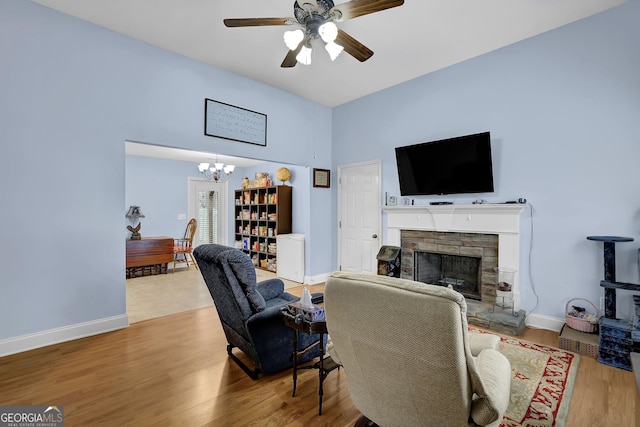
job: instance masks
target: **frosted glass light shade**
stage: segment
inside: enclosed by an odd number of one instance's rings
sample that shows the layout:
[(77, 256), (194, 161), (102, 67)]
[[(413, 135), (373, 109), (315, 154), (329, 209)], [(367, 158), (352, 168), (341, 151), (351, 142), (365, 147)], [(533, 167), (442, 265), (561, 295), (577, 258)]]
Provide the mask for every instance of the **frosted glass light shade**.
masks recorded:
[(235, 165), (226, 165), (216, 159), (216, 162), (212, 165), (209, 163), (198, 163), (198, 169), (204, 179), (209, 181), (222, 182), (226, 181), (225, 175), (231, 175), (235, 169)]
[(302, 30), (298, 29), (296, 30), (286, 31), (283, 36), (286, 46), (291, 50), (295, 50), (303, 39), (304, 38), (304, 34)]
[(296, 60), (304, 65), (310, 65), (311, 63), (311, 54), (312, 50), (311, 47), (305, 46), (303, 46), (300, 51), (296, 57)]
[(326, 43), (334, 42), (338, 34), (338, 29), (336, 25), (332, 22), (326, 22), (319, 27), (318, 32), (323, 41)]
[(325, 48), (329, 55), (332, 61), (334, 61), (344, 49), (343, 46), (338, 45), (334, 42), (330, 42), (325, 45)]

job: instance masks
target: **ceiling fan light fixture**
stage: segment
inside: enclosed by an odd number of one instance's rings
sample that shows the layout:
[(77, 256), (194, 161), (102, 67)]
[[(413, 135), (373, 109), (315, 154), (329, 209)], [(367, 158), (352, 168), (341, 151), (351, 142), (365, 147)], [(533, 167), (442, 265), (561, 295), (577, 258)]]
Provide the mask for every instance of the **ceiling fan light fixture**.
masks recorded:
[[(307, 65), (311, 64), (311, 43), (318, 38), (322, 39), (329, 54), (333, 61), (343, 50), (350, 56), (361, 62), (366, 61), (373, 55), (373, 51), (336, 26), (336, 23), (366, 15), (372, 14), (403, 5), (405, 0), (343, 0), (336, 7), (334, 0), (294, 0), (293, 9), (294, 18), (282, 18), (278, 17), (264, 18), (245, 18), (223, 19), (225, 27), (245, 27), (294, 25), (295, 31), (286, 31), (283, 35), (284, 41), (289, 50), (281, 64), (280, 68), (293, 68), (298, 62)], [(340, 44), (335, 44), (335, 40), (339, 40)]]
[(334, 23), (329, 21), (324, 23), (318, 28), (318, 32), (320, 36), (325, 43), (329, 43), (334, 42), (337, 37), (338, 33), (338, 28)]
[(286, 46), (291, 50), (295, 50), (303, 39), (305, 35), (301, 29), (295, 29), (297, 30), (286, 31), (283, 36)]
[(344, 47), (339, 45), (334, 42), (330, 42), (325, 44), (325, 49), (328, 53), (332, 61), (336, 61), (335, 60), (344, 49)]
[(296, 60), (300, 63), (304, 65), (310, 65), (311, 63), (311, 56), (312, 50), (310, 46), (303, 46), (300, 51), (296, 57)]

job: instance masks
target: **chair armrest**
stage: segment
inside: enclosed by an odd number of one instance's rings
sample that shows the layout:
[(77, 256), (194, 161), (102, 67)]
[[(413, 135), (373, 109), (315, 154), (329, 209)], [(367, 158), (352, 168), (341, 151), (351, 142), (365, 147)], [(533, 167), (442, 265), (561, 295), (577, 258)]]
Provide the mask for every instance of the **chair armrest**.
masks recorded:
[(489, 349), (498, 350), (500, 341), (500, 338), (496, 335), (492, 334), (478, 333), (468, 333), (468, 339), (471, 353), (474, 357), (479, 355), (482, 350)]
[[(265, 308), (263, 311), (251, 315), (245, 322), (246, 327), (248, 334), (252, 337), (256, 350), (270, 348), (279, 348), (283, 347), (282, 339), (283, 335), (289, 341), (293, 335), (294, 329), (285, 325), (283, 318), (282, 309), (287, 304), (282, 304)], [(314, 336), (303, 334), (299, 334), (299, 344), (303, 341), (313, 338)], [(291, 354), (291, 349), (290, 344), (283, 349), (287, 354)], [(317, 335), (314, 340), (318, 340)]]
[(282, 315), (281, 308), (282, 310), (283, 305), (279, 306), (274, 306), (268, 307), (261, 311), (253, 314), (246, 320), (246, 326), (250, 333), (255, 333), (255, 330), (251, 330), (261, 323), (269, 319), (277, 319), (278, 325), (283, 324)]
[(511, 368), (508, 359), (496, 350), (488, 349), (481, 352), (475, 360), (476, 366), (484, 388), (485, 396), (481, 396), (475, 395), (472, 405), (471, 416), (475, 423), (484, 426), (494, 424), (498, 426), (508, 406), (510, 399)]
[(280, 279), (275, 278), (271, 279), (268, 279), (257, 283), (256, 289), (262, 296), (265, 300), (269, 300), (277, 297), (282, 295), (284, 291), (284, 282)]

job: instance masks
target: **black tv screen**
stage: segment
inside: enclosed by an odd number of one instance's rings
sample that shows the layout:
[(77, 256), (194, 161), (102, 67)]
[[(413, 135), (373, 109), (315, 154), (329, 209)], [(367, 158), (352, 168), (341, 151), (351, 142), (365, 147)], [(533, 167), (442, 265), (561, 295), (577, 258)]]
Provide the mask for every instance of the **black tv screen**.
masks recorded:
[(475, 134), (395, 148), (401, 196), (421, 195), (435, 195), (494, 192), (490, 136), (489, 132)]

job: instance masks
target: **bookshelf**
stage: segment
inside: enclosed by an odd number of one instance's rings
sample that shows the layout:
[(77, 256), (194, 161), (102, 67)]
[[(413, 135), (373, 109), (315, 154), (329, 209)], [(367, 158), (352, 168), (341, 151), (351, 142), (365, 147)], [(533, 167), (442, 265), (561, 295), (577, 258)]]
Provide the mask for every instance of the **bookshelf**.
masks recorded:
[(235, 230), (234, 228), (236, 246), (248, 254), (257, 268), (275, 272), (277, 268), (277, 256), (276, 235), (292, 233), (292, 187), (281, 185), (267, 187), (247, 188), (234, 191), (234, 199), (235, 205), (234, 212)]

